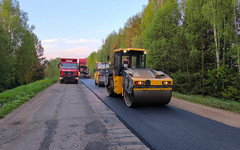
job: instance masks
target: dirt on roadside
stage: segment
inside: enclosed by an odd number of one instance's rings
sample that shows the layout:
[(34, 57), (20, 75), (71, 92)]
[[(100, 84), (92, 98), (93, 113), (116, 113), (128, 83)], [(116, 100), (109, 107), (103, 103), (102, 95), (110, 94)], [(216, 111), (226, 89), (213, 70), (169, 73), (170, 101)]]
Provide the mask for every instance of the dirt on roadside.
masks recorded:
[(224, 110), (211, 107), (200, 104), (198, 104), (190, 102), (173, 97), (172, 98), (170, 102), (170, 105), (193, 113), (216, 121), (226, 124), (230, 126), (240, 128), (240, 114), (231, 112)]

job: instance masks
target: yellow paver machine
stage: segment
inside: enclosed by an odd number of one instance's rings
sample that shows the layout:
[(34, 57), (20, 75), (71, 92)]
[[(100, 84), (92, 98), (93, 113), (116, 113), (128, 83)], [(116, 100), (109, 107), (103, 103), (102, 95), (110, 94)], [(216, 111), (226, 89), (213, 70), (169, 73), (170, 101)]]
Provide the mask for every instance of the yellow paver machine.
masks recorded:
[(173, 81), (170, 77), (161, 71), (157, 71), (153, 69), (146, 68), (146, 55), (149, 51), (144, 49), (130, 48), (125, 48), (121, 49), (114, 50), (114, 62), (113, 66), (114, 66), (113, 70), (106, 70), (105, 79), (105, 86), (106, 92), (108, 96), (112, 96), (116, 94), (121, 94), (124, 98), (125, 104), (129, 107), (140, 105), (165, 105), (169, 103), (172, 95)]

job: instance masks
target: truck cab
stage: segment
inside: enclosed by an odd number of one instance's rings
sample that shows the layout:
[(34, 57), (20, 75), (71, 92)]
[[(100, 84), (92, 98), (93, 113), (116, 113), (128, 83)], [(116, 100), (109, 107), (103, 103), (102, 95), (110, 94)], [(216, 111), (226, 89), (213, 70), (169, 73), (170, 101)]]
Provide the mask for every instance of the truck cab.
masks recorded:
[(78, 66), (77, 59), (65, 58), (61, 58), (61, 62), (59, 63), (60, 77), (59, 76), (60, 83), (67, 82), (73, 82), (77, 84), (78, 82)]

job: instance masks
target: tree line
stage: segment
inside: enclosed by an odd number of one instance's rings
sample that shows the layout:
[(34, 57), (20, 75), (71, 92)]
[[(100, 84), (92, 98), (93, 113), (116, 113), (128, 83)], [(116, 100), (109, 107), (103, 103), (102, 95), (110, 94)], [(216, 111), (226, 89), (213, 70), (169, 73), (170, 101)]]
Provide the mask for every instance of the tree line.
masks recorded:
[(174, 79), (175, 91), (187, 94), (197, 94), (213, 96), (219, 98), (240, 101), (240, 45), (239, 41), (240, 29), (240, 2), (236, 0), (176, 0), (149, 0), (148, 4), (144, 7), (142, 11), (133, 16), (128, 19), (123, 28), (120, 28), (118, 32), (114, 31), (107, 36), (98, 52), (93, 52), (88, 58), (88, 62), (92, 71), (93, 69), (92, 65), (96, 61), (107, 62), (107, 55), (111, 56), (109, 61), (113, 62), (113, 47), (122, 48), (132, 47), (139, 48), (144, 48), (149, 50), (147, 57), (147, 67), (153, 68), (157, 70), (161, 70), (167, 73)]
[(19, 2), (16, 0), (0, 0), (0, 61), (1, 59), (0, 66), (0, 92), (5, 90), (16, 87), (20, 85), (27, 84), (44, 78), (44, 71), (46, 64), (46, 60), (44, 64), (45, 57), (44, 59), (43, 55), (44, 50), (41, 44), (41, 42), (33, 31), (35, 27), (28, 24), (28, 16), (26, 12), (20, 10)]

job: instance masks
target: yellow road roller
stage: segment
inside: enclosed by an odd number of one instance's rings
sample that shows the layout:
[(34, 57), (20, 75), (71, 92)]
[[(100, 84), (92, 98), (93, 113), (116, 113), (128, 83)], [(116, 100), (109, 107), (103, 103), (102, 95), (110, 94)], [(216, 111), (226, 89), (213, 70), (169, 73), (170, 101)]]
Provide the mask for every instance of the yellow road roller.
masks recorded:
[(146, 56), (149, 51), (144, 49), (130, 48), (125, 48), (119, 49), (114, 50), (114, 59), (113, 70), (106, 70), (104, 81), (107, 96), (113, 96), (116, 94), (121, 94), (124, 98), (125, 104), (129, 107), (137, 106), (142, 105), (165, 105), (169, 103), (172, 95), (173, 81), (168, 75), (161, 71), (157, 71), (153, 69), (146, 68)]
[(111, 64), (107, 63), (96, 62), (96, 68), (94, 70), (94, 75), (95, 85), (102, 86), (104, 86), (104, 82), (105, 70), (108, 69), (109, 69), (109, 65)]

